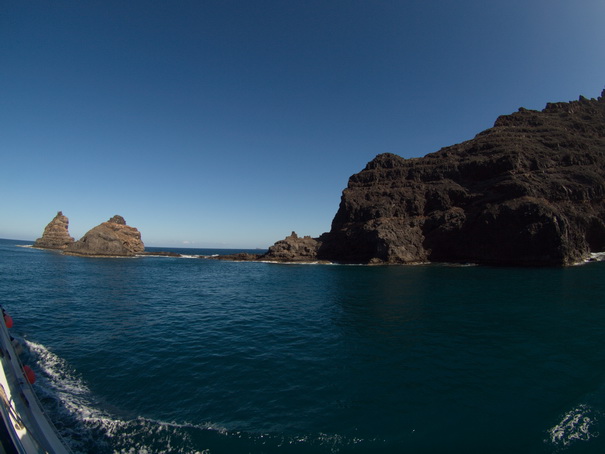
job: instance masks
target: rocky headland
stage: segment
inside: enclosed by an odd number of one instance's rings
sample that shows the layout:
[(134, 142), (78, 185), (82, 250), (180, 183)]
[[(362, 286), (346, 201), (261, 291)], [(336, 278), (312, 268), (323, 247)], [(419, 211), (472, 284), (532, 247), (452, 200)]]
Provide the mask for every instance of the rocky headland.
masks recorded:
[(592, 252), (605, 251), (605, 89), (598, 99), (587, 99), (581, 96), (578, 101), (547, 104), (544, 110), (536, 111), (520, 108), (518, 112), (499, 117), (492, 128), (480, 133), (472, 140), (448, 147), (418, 159), (405, 159), (392, 154), (380, 154), (359, 173), (351, 177), (329, 231), (319, 239), (318, 258), (331, 261), (361, 263), (413, 263), (433, 261), (536, 266), (569, 265), (583, 260)]
[(306, 239), (304, 246), (295, 244), (301, 239), (289, 237), (278, 242), (260, 259), (280, 261), (322, 261), (371, 264), (405, 264), (429, 262), (450, 262), (521, 266), (557, 266), (574, 264), (587, 258), (591, 253), (605, 251), (605, 89), (597, 100), (580, 96), (579, 101), (550, 103), (540, 112), (521, 108), (516, 113), (498, 117), (493, 127), (478, 134), (471, 140), (439, 150), (422, 158), (406, 159), (393, 154), (380, 154), (360, 172), (350, 177), (329, 232), (315, 239)]
[(144, 244), (141, 239), (141, 234), (135, 227), (128, 226), (122, 216), (117, 215), (90, 230), (79, 240), (68, 246), (63, 252), (71, 255), (90, 256), (134, 256), (143, 253), (145, 249)]
[(51, 220), (44, 230), (41, 238), (39, 238), (35, 241), (33, 246), (37, 248), (52, 249), (57, 249), (62, 250), (66, 248), (74, 242), (74, 238), (69, 235), (69, 229), (68, 231), (69, 221), (68, 219), (60, 210), (55, 217)]

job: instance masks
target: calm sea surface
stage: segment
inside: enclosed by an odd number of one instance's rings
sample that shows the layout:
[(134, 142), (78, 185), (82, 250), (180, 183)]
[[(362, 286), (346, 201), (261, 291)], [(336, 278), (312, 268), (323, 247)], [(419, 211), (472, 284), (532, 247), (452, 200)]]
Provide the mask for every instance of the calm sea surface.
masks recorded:
[[(195, 258), (146, 257), (125, 259), (98, 259), (63, 256), (57, 253), (21, 247), (25, 242), (0, 240), (0, 281), (2, 304), (15, 320), (11, 333), (25, 344), (24, 360), (37, 374), (36, 390), (58, 428), (75, 452), (94, 453), (605, 453), (605, 262), (559, 269), (522, 269), (434, 265), (414, 266), (279, 265), (263, 263), (234, 263)], [(216, 253), (208, 250), (188, 250), (189, 254)]]

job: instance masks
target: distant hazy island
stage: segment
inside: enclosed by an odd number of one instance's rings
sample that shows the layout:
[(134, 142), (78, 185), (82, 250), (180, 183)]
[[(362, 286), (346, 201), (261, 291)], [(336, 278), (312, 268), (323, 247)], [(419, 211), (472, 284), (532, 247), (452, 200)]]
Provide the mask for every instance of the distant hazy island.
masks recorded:
[[(469, 262), (483, 264), (526, 266), (571, 265), (605, 249), (605, 89), (599, 98), (547, 104), (543, 111), (523, 110), (497, 118), (493, 127), (476, 135), (474, 139), (445, 148), (421, 158), (405, 159), (393, 154), (380, 154), (360, 172), (350, 177), (330, 230), (318, 238), (300, 237), (294, 233), (270, 247), (266, 254), (238, 254), (218, 259), (293, 262), (323, 262), (374, 264), (398, 264), (432, 262)], [(128, 226), (119, 215), (88, 232), (81, 240), (75, 241), (69, 236), (67, 220), (60, 211), (36, 242), (35, 247), (59, 249), (71, 254), (129, 256), (144, 253), (144, 247), (137, 229)]]

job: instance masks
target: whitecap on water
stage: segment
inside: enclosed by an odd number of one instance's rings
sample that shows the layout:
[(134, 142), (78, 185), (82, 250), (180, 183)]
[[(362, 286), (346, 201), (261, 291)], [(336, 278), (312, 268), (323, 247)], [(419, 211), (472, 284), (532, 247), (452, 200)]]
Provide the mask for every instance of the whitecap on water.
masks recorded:
[(605, 252), (596, 252), (590, 254), (590, 258), (589, 261), (605, 261)]
[(548, 430), (549, 439), (547, 441), (559, 447), (567, 447), (575, 442), (582, 441), (587, 441), (600, 435), (595, 429), (596, 419), (595, 413), (591, 407), (585, 404), (581, 404), (565, 414), (560, 422), (556, 425)]
[(592, 252), (584, 259), (576, 263), (573, 264), (576, 265), (583, 265), (587, 263), (600, 262), (605, 261), (605, 252)]

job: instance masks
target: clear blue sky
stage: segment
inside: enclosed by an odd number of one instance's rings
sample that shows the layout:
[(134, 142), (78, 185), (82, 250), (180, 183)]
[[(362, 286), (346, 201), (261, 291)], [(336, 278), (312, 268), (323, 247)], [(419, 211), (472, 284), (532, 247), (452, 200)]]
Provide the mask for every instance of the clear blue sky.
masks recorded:
[(545, 0), (255, 1), (251, 0), (141, 1), (2, 1), (0, 17), (0, 237), (33, 240), (60, 209), (70, 220), (70, 232), (77, 240), (88, 230), (118, 213), (141, 232), (147, 246), (266, 247), (291, 233), (316, 236), (328, 230), (349, 177), (380, 153), (389, 152), (415, 158), (467, 139), (492, 126), (498, 115), (511, 113), (522, 107), (541, 110), (547, 102), (599, 96), (605, 85), (605, 2), (601, 0)]

